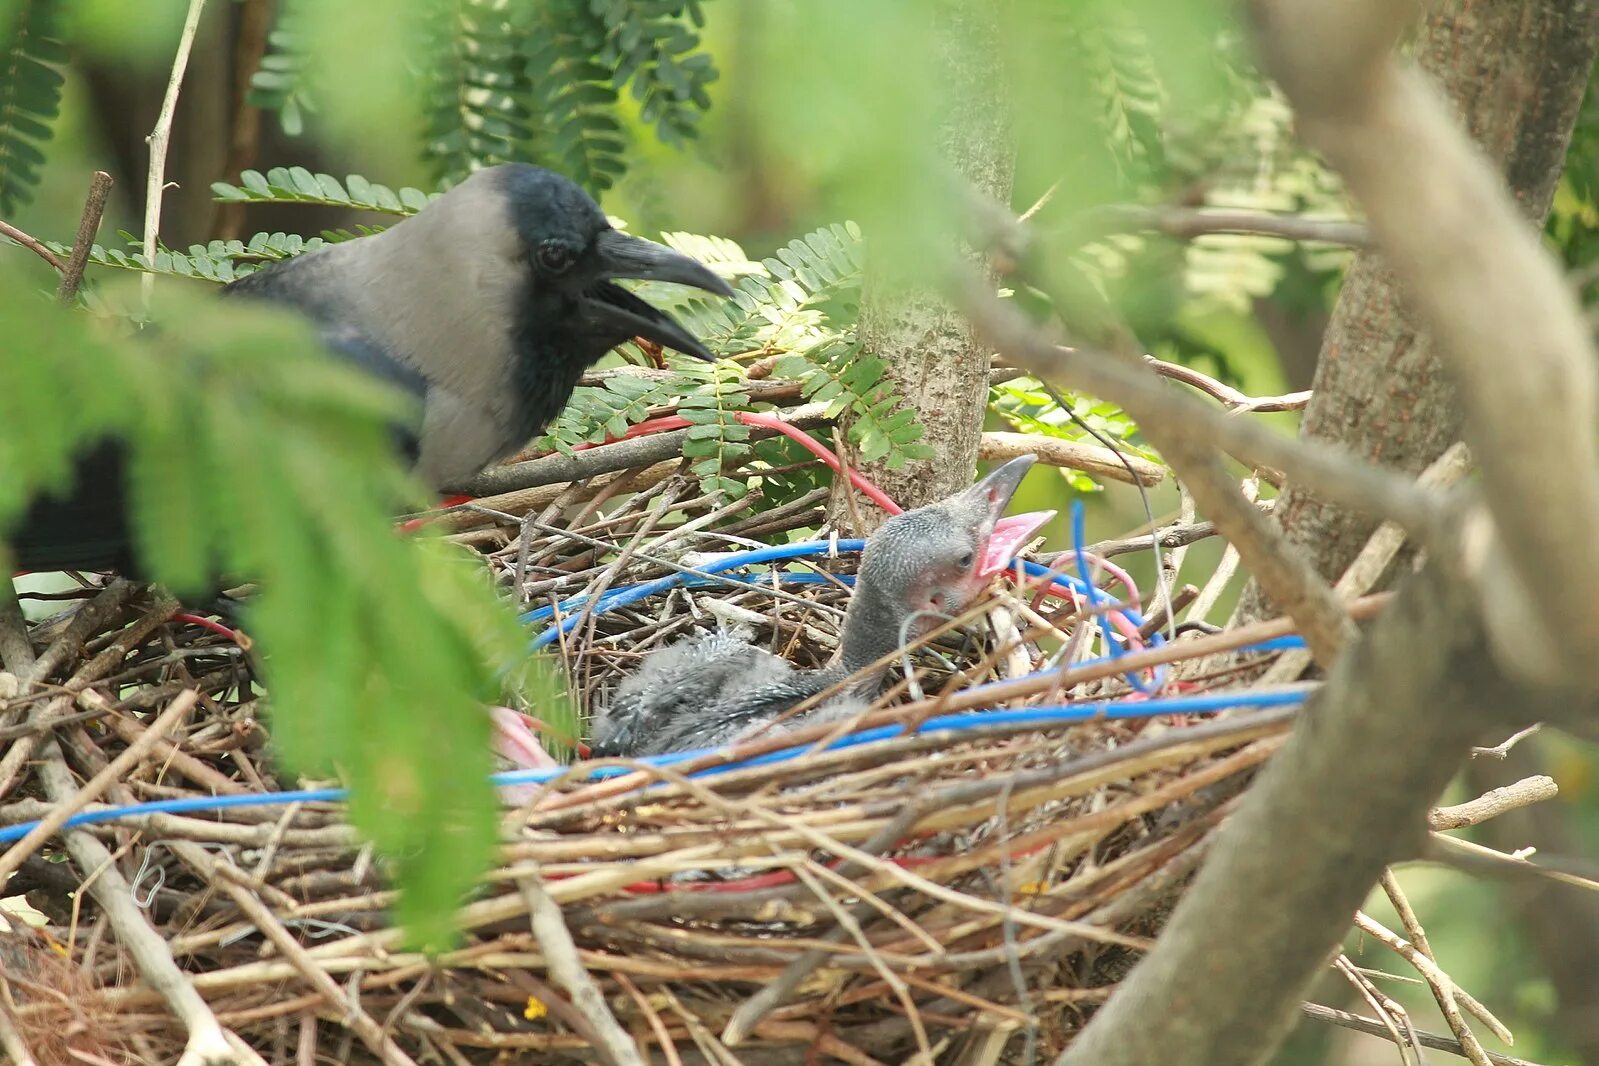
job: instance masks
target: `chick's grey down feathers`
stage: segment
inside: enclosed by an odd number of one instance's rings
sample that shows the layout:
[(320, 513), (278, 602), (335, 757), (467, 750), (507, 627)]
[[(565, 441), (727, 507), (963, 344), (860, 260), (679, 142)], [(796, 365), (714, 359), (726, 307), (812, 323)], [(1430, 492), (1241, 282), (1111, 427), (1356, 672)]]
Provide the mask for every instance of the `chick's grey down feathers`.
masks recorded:
[[(785, 729), (848, 717), (870, 705), (888, 672), (878, 663), (943, 618), (965, 609), (987, 581), (977, 567), (989, 537), (1034, 457), (1025, 455), (1001, 466), (972, 487), (940, 503), (908, 511), (889, 520), (868, 540), (844, 623), (840, 652), (835, 662), (816, 670), (797, 670), (787, 661), (724, 630), (694, 636), (647, 656), (638, 669), (619, 685), (607, 708), (597, 716), (591, 746), (594, 757), (634, 757), (724, 745)], [(815, 708), (782, 721), (776, 721), (797, 704), (843, 683), (844, 687)]]
[[(518, 451), (563, 409), (581, 374), (616, 346), (637, 335), (697, 357), (713, 356), (669, 316), (613, 283), (616, 277), (673, 281), (729, 296), (728, 284), (690, 257), (615, 230), (592, 199), (568, 179), (528, 164), (507, 164), (477, 172), (418, 213), (373, 236), (340, 243), (261, 269), (224, 287), (223, 295), (285, 305), (315, 322), (328, 351), (416, 398), (416, 420), (394, 427), (402, 452), (429, 486), (442, 490), (467, 481), (490, 464)], [(123, 462), (121, 443), (103, 440), (78, 459), (74, 486), (35, 501), (11, 537), (18, 564), (25, 569), (96, 568), (136, 569), (123, 504)]]

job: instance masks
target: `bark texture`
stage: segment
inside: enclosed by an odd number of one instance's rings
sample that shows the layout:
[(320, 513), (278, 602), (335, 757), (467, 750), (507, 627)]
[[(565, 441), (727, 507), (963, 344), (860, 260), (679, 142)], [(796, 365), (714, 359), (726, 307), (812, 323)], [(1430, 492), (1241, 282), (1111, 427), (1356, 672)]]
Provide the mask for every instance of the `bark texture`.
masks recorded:
[[(1472, 138), (1502, 169), (1510, 189), (1529, 222), (1540, 226), (1548, 213), (1599, 41), (1599, 5), (1549, 0), (1445, 0), (1426, 17), (1416, 45), (1417, 63), (1436, 81)], [(1460, 406), (1426, 336), (1409, 323), (1393, 278), (1377, 251), (1359, 254), (1345, 280), (1321, 350), (1301, 434), (1338, 443), (1377, 462), (1417, 474), (1460, 437)], [(1292, 484), (1275, 512), (1291, 542), (1302, 547), (1322, 576), (1334, 581), (1353, 559), (1378, 523), (1362, 515), (1323, 503)], [(1253, 620), (1278, 613), (1252, 582), (1241, 603), (1239, 619)], [(1506, 353), (1506, 370), (1514, 366), (1514, 353)]]
[[(975, 338), (969, 323), (934, 289), (908, 285), (869, 264), (860, 326), (863, 348), (888, 362), (889, 375), (926, 430), (924, 441), (936, 451), (934, 457), (891, 470), (883, 463), (863, 464), (860, 470), (907, 509), (940, 500), (972, 484), (988, 393), (990, 354)], [(929, 6), (929, 15), (937, 20), (943, 63), (941, 155), (963, 179), (998, 203), (1010, 202), (1014, 157), (1006, 101), (995, 65), (1000, 25), (992, 5), (976, 0), (946, 0)], [(838, 479), (829, 508), (829, 519), (836, 527), (867, 534), (887, 517), (868, 502), (848, 507), (845, 482)]]

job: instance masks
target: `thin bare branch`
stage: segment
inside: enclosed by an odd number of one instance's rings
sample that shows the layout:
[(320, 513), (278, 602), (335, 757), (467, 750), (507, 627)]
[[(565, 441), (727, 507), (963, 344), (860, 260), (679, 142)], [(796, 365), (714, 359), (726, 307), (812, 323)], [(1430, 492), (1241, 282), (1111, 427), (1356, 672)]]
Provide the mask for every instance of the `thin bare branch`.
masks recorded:
[[(1388, 1038), (1389, 1034), (1385, 1026), (1379, 1021), (1348, 1012), (1312, 1003), (1306, 1003), (1301, 1006), (1301, 1011), (1304, 1016), (1317, 1021), (1335, 1025), (1373, 1036)], [(1439, 1034), (1418, 1030), (1416, 1034), (1420, 1044), (1431, 1049), (1444, 1051), (1462, 1057), (1466, 1057), (1465, 1050), (1458, 1041)], [(1495, 1066), (1540, 1066), (1540, 1064), (1511, 1056), (1487, 1052), (1488, 1061)]]
[(1476, 825), (1512, 810), (1554, 798), (1558, 795), (1558, 786), (1551, 777), (1536, 775), (1490, 791), (1470, 801), (1452, 806), (1436, 808), (1428, 814), (1428, 826), (1435, 831), (1458, 829)]
[(1365, 226), (1357, 222), (1333, 219), (1315, 219), (1302, 216), (1203, 207), (1122, 205), (1112, 205), (1089, 212), (1082, 225), (1093, 232), (1148, 230), (1180, 240), (1192, 240), (1206, 235), (1229, 234), (1277, 237), (1290, 241), (1333, 244), (1361, 248), (1369, 245), (1369, 235)]
[(7, 222), (0, 220), (0, 235), (8, 238), (33, 252), (58, 272), (64, 270), (64, 265), (56, 255), (35, 238)]
[(104, 212), (113, 181), (110, 175), (102, 171), (96, 171), (91, 180), (91, 184), (69, 259), (63, 268), (57, 292), (58, 303), (70, 304), (76, 297)]
[[(206, 0), (190, 0), (178, 43), (170, 75), (156, 123), (148, 139), (149, 157), (143, 237), (143, 254), (153, 263), (157, 248), (162, 205), (165, 189), (165, 167), (178, 96), (186, 72), (191, 50)], [(153, 292), (154, 274), (146, 272), (141, 279), (142, 299), (147, 306)]]

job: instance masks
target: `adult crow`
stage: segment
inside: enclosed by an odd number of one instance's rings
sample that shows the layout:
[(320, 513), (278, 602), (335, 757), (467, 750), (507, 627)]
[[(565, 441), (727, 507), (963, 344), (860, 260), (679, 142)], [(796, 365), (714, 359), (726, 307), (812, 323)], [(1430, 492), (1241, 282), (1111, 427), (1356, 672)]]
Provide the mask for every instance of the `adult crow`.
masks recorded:
[[(636, 336), (708, 361), (714, 356), (672, 318), (614, 283), (614, 279), (645, 279), (681, 283), (728, 297), (732, 288), (702, 264), (665, 247), (615, 230), (597, 204), (579, 187), (555, 173), (527, 164), (506, 164), (477, 172), (414, 216), (375, 236), (344, 242), (261, 269), (224, 287), (225, 295), (288, 305), (313, 320), (330, 352), (418, 397), (420, 418), (396, 434), (421, 479), (438, 490), (465, 482), (491, 463), (514, 454), (563, 409), (582, 373), (616, 346)], [(77, 461), (74, 484), (33, 502), (10, 537), (17, 564), (25, 570), (111, 569), (138, 575), (124, 504), (124, 461), (121, 443), (108, 439), (89, 450)]]

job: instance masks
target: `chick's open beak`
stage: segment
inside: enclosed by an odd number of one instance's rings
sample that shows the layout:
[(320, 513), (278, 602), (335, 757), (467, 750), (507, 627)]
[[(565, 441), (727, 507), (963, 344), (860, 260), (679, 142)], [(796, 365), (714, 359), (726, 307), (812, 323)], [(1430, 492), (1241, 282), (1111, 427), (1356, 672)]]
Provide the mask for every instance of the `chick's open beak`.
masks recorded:
[(1038, 459), (1030, 452), (1011, 460), (992, 471), (970, 489), (987, 508), (991, 530), (984, 543), (976, 569), (978, 577), (985, 579), (1004, 570), (1038, 530), (1055, 515), (1055, 511), (1034, 512), (1010, 517), (1001, 517), (1026, 474)]

